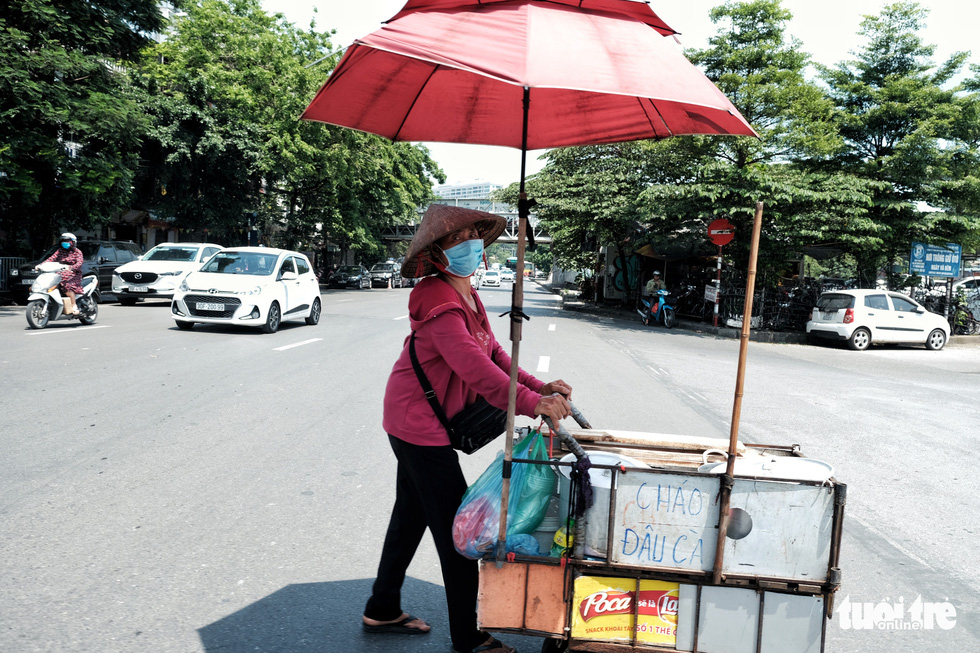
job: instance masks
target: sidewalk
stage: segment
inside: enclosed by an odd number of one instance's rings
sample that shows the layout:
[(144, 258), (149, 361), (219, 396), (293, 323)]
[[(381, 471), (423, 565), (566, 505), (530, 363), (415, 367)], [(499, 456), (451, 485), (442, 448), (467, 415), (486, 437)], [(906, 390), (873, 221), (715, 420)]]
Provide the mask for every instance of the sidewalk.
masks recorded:
[[(639, 317), (635, 311), (611, 305), (599, 305), (562, 296), (559, 305), (564, 310), (586, 313), (623, 320), (639, 322)], [(737, 339), (741, 337), (741, 329), (723, 326), (714, 327), (709, 323), (698, 322), (678, 317), (675, 328), (711, 335), (716, 337)], [(806, 334), (798, 331), (771, 331), (754, 329), (750, 331), (749, 341), (784, 344), (807, 344)], [(947, 347), (980, 347), (980, 336), (955, 336), (950, 337)], [(560, 296), (560, 289), (554, 288), (539, 280), (535, 281), (544, 289)]]

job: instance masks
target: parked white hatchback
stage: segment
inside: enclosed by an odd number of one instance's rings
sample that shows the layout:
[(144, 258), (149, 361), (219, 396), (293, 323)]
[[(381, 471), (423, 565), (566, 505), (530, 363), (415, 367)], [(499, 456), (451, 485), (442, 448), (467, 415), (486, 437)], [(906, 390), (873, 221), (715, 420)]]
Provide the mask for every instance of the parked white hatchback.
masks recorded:
[(171, 299), (179, 285), (186, 275), (199, 268), (214, 254), (223, 248), (220, 244), (188, 242), (186, 243), (163, 243), (154, 247), (138, 260), (123, 264), (114, 270), (112, 276), (112, 292), (122, 305), (134, 305), (139, 299), (154, 298)]
[(275, 333), (283, 320), (304, 319), (308, 325), (317, 325), (321, 314), (321, 305), (319, 284), (307, 257), (299, 252), (260, 247), (226, 248), (215, 254), (201, 269), (188, 275), (180, 285), (172, 301), (172, 316), (180, 329), (191, 329), (195, 323), (253, 326), (262, 328), (265, 333)]
[(806, 326), (807, 337), (844, 340), (852, 350), (865, 350), (873, 343), (905, 343), (924, 344), (928, 350), (941, 350), (948, 340), (950, 333), (949, 323), (941, 316), (930, 312), (921, 305), (904, 294), (877, 289), (869, 290), (838, 290), (821, 294)]

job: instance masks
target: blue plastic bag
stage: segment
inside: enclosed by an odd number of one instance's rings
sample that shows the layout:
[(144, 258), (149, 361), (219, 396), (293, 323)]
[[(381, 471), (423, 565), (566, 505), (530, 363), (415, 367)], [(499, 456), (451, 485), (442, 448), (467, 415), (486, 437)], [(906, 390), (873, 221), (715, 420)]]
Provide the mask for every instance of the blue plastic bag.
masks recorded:
[[(503, 452), (500, 452), (492, 463), (467, 490), (457, 511), (453, 527), (454, 546), (459, 553), (470, 559), (479, 559), (493, 554), (499, 533), (501, 496), (503, 484)], [(512, 468), (508, 506), (507, 536), (533, 533), (543, 520), (555, 488), (557, 478), (550, 465), (514, 462)], [(548, 461), (545, 442), (538, 431), (534, 431), (514, 446), (513, 458)]]

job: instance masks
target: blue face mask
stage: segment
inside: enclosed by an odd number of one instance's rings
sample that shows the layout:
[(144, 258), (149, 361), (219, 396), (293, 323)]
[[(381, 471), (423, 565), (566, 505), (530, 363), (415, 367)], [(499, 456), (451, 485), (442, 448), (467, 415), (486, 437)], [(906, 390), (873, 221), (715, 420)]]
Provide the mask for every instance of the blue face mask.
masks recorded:
[(66, 241), (67, 242), (62, 242), (61, 245), (64, 249), (69, 249), (71, 245), (71, 243)]
[(443, 251), (449, 264), (444, 271), (454, 276), (466, 278), (474, 274), (482, 260), (484, 243), (482, 239), (471, 239)]

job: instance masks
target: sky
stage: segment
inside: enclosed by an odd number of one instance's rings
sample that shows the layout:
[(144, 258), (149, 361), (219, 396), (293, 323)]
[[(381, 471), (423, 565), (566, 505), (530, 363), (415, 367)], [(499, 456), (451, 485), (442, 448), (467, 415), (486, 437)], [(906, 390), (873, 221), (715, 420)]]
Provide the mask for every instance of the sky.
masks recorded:
[[(850, 52), (859, 50), (863, 44), (857, 33), (864, 15), (877, 15), (889, 0), (783, 0), (783, 6), (793, 14), (787, 32), (800, 39), (814, 62), (830, 65), (852, 58)], [(339, 46), (348, 46), (356, 39), (377, 29), (404, 5), (404, 0), (262, 0), (265, 11), (283, 13), (289, 21), (305, 29), (315, 15), (318, 31), (335, 30), (334, 42)], [(443, 143), (425, 143), (434, 159), (448, 176), (448, 183), (464, 183), (480, 179), (505, 186), (518, 180), (520, 172), (520, 151), (512, 148)], [(980, 64), (977, 29), (980, 24), (980, 3), (975, 0), (920, 0), (920, 4), (930, 10), (922, 36), (925, 42), (937, 46), (934, 62), (938, 64), (957, 51), (973, 51), (968, 61)], [(708, 16), (712, 8), (723, 4), (723, 0), (650, 0), (651, 9), (680, 34), (679, 39), (683, 47), (703, 48), (717, 29)], [(527, 160), (528, 175), (539, 171), (545, 163), (536, 159), (542, 152), (529, 152)]]

